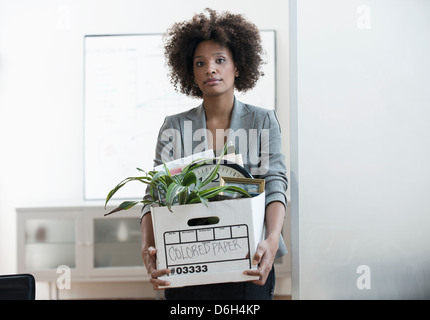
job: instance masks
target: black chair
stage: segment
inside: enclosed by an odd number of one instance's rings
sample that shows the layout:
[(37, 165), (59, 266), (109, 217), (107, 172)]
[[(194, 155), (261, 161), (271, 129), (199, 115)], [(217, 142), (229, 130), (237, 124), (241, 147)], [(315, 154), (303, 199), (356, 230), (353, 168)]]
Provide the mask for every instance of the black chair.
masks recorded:
[(35, 300), (35, 278), (30, 274), (12, 274), (8, 275), (0, 275), (0, 300)]

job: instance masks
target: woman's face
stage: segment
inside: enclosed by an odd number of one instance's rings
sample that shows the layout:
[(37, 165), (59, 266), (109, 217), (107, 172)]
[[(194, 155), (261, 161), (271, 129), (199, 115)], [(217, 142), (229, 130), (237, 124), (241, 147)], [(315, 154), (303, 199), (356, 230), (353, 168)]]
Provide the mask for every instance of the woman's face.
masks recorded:
[(196, 48), (194, 55), (193, 65), (195, 81), (203, 93), (203, 97), (216, 96), (227, 94), (233, 94), (235, 77), (238, 76), (238, 71), (234, 64), (232, 53), (229, 49), (220, 45), (216, 42), (212, 40), (200, 42)]

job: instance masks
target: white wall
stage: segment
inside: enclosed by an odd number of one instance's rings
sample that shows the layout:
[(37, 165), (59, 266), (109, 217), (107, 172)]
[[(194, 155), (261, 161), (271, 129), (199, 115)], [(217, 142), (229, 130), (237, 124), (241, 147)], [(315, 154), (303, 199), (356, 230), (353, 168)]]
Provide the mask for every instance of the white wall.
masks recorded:
[(428, 299), (430, 295), (430, 208), (428, 203), (430, 188), (430, 107), (429, 75), (430, 71), (430, 2), (426, 0), (349, 0), (300, 0), (291, 2), (296, 8), (290, 8), (293, 33), (290, 38), (292, 79), (291, 96), (291, 156), (293, 272), (293, 298), (316, 299)]
[(0, 0), (0, 131), (1, 147), (0, 172), (0, 274), (16, 273), (16, 224), (15, 207), (32, 204), (74, 204), (83, 202), (83, 35), (88, 34), (150, 33), (164, 32), (172, 23), (190, 18), (195, 13), (200, 12), (206, 7), (238, 13), (243, 13), (261, 29), (275, 29), (277, 33), (278, 93), (278, 112), (283, 129), (284, 149), (288, 156), (289, 145), (288, 126), (289, 122), (288, 93), (288, 2), (281, 0), (253, 1), (244, 0), (194, 1), (92, 0)]

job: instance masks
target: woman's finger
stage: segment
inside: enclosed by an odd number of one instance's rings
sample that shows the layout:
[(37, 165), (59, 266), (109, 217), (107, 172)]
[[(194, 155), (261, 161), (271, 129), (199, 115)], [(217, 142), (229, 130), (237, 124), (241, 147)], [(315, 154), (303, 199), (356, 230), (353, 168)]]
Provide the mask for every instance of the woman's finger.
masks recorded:
[(150, 282), (155, 290), (159, 290), (159, 286), (169, 286), (171, 282), (163, 280), (159, 279), (158, 278), (164, 275), (166, 275), (170, 274), (170, 270), (168, 269), (164, 269), (160, 270), (154, 270), (151, 274), (150, 278)]
[(159, 290), (160, 285), (161, 286), (169, 286), (171, 282), (159, 279), (158, 280), (159, 277), (170, 274), (170, 270), (169, 269), (165, 269), (157, 270), (156, 265), (156, 253), (157, 251), (155, 247), (151, 246), (144, 251), (144, 262), (148, 272), (148, 274), (150, 278), (150, 282), (152, 285), (154, 290)]
[(258, 244), (257, 249), (253, 257), (252, 265), (258, 265), (260, 262), (261, 264), (262, 259), (265, 254), (267, 250), (267, 248), (266, 241), (263, 240)]
[(258, 268), (253, 270), (248, 270), (244, 271), (244, 274), (251, 276), (257, 276), (260, 278), (256, 280), (250, 280), (249, 282), (262, 286), (264, 285), (267, 279), (268, 275), (268, 273), (265, 273), (262, 269)]

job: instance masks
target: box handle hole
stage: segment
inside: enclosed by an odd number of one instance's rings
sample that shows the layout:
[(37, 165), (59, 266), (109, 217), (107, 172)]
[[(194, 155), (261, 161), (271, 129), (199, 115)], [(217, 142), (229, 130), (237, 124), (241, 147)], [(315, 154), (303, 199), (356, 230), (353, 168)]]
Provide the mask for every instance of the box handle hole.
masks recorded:
[(210, 216), (212, 217), (195, 218), (188, 220), (187, 224), (189, 225), (187, 226), (196, 226), (207, 225), (211, 225), (219, 223), (219, 218), (215, 216)]

